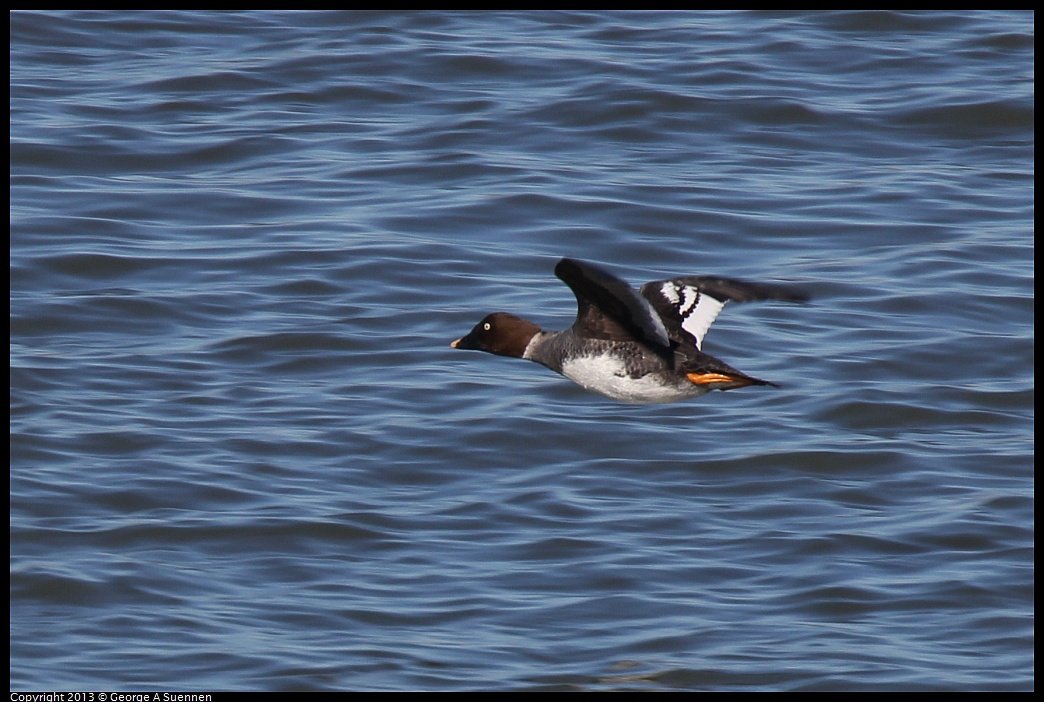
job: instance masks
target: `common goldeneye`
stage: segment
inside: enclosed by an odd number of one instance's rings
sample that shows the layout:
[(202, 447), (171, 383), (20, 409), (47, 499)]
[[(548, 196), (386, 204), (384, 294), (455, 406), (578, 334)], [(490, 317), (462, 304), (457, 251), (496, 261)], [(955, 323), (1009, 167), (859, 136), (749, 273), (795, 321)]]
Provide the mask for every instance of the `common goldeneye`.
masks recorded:
[(637, 292), (625, 282), (593, 264), (565, 258), (555, 266), (555, 274), (573, 290), (579, 308), (573, 326), (563, 331), (547, 332), (528, 321), (503, 311), (487, 315), (465, 336), (452, 342), (451, 347), (526, 359), (540, 363), (589, 390), (626, 403), (667, 403), (697, 397), (715, 389), (722, 391), (750, 385), (777, 385), (742, 373), (701, 350), (705, 334), (727, 301), (743, 302), (761, 300), (808, 301), (808, 295), (789, 287), (702, 276), (691, 276), (646, 283)]

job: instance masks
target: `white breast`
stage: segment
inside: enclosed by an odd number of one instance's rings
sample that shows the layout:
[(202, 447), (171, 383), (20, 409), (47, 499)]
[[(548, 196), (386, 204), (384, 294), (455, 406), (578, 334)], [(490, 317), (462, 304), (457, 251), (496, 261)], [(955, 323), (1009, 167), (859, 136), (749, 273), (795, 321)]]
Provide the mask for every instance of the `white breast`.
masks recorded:
[(655, 375), (649, 374), (637, 379), (628, 376), (624, 363), (610, 354), (567, 361), (563, 365), (561, 374), (588, 390), (619, 401), (633, 403), (662, 403), (678, 401), (695, 397), (706, 393), (707, 389), (687, 382), (682, 385), (661, 382)]

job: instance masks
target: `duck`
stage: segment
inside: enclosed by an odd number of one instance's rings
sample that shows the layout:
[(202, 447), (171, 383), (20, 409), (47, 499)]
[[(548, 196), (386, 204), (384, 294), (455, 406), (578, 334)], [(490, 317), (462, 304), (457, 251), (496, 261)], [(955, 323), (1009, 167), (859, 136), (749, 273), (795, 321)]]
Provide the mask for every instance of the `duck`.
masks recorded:
[(701, 350), (706, 333), (727, 302), (778, 301), (805, 303), (811, 298), (803, 291), (790, 285), (757, 283), (712, 276), (685, 276), (645, 283), (638, 290), (597, 264), (564, 257), (555, 265), (554, 274), (570, 288), (576, 298), (577, 316), (571, 327), (561, 331), (545, 331), (536, 324), (506, 311), (488, 314), (466, 334), (449, 345), (455, 349), (480, 351), (499, 356), (519, 358), (539, 363), (587, 390), (624, 403), (641, 404), (671, 403), (698, 397), (714, 390), (724, 391), (747, 386), (775, 386), (779, 384), (749, 376)]

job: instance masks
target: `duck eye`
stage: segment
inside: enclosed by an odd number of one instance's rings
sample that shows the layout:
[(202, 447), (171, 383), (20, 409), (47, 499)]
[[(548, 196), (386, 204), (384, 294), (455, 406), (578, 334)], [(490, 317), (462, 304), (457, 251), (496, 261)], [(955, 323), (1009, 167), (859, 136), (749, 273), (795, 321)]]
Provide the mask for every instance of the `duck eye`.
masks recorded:
[(489, 331), (491, 328), (491, 324), (488, 322), (487, 322), (483, 324), (483, 328), (485, 331)]

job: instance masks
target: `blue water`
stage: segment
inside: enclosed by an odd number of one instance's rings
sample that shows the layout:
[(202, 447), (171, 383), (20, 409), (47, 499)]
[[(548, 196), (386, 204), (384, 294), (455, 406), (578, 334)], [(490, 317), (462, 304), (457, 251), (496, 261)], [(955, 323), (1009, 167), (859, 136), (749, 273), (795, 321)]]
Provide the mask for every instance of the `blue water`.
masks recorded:
[[(17, 690), (1033, 690), (1034, 14), (1027, 12), (632, 12), (15, 12), (10, 15), (11, 687)], [(599, 262), (636, 284), (677, 274), (711, 274), (803, 285), (814, 303), (729, 305), (707, 338), (705, 350), (782, 388), (746, 388), (673, 405), (629, 406), (592, 395), (537, 365), (448, 347), (488, 311), (512, 311), (553, 330), (570, 325), (575, 301), (551, 270), (561, 255)]]

